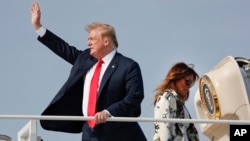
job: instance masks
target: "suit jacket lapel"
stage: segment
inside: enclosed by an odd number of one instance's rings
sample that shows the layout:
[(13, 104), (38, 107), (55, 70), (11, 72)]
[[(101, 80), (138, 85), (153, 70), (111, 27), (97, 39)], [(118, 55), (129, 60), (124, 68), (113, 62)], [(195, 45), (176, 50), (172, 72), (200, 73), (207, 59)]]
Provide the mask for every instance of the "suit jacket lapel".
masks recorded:
[(110, 63), (104, 74), (100, 84), (98, 95), (99, 98), (101, 91), (102, 93), (102, 90), (105, 85), (107, 81), (111, 76), (114, 71), (115, 71), (118, 66), (119, 59), (119, 55), (117, 52), (114, 57)]
[[(81, 59), (82, 61), (80, 61), (80, 68), (84, 70), (84, 73), (86, 71), (87, 72), (92, 66), (93, 68), (93, 66), (98, 60), (95, 58), (91, 56), (87, 57), (86, 59), (82, 58)], [(81, 62), (83, 61), (87, 61), (85, 62)]]

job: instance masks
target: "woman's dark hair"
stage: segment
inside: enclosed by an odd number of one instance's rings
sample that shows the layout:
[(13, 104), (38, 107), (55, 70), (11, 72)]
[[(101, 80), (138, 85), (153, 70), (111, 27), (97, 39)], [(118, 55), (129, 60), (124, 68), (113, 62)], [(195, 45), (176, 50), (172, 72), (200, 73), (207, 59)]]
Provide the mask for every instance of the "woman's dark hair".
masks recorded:
[[(188, 65), (183, 62), (179, 62), (175, 64), (170, 68), (170, 69), (167, 74), (165, 78), (159, 86), (155, 89), (156, 93), (154, 97), (154, 105), (155, 105), (157, 100), (159, 96), (163, 94), (166, 89), (171, 89), (176, 90), (175, 81), (179, 80), (183, 78), (184, 78), (189, 75), (193, 75), (195, 81), (199, 79), (199, 75), (197, 74), (193, 68), (194, 68), (194, 65), (192, 64)], [(189, 91), (187, 95), (185, 98), (180, 97), (180, 99), (185, 101), (186, 100), (189, 98)]]

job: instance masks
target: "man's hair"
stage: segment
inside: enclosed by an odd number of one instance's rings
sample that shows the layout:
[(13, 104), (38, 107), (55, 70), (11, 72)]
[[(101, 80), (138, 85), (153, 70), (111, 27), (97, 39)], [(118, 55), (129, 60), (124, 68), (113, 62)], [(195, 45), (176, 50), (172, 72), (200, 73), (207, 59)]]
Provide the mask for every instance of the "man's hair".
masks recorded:
[(102, 30), (101, 35), (103, 37), (107, 36), (110, 37), (113, 42), (116, 48), (117, 46), (118, 48), (118, 42), (116, 36), (115, 30), (113, 26), (107, 24), (101, 23), (100, 23), (94, 22), (96, 23), (91, 23), (85, 26), (85, 29), (88, 33), (92, 30), (96, 29), (100, 29)]

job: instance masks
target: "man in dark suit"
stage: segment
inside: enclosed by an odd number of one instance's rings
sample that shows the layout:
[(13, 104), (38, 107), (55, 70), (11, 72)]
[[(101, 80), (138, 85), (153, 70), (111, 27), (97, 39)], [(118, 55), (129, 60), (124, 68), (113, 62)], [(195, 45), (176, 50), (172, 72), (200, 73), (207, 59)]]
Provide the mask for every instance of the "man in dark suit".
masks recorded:
[[(42, 127), (47, 130), (58, 131), (72, 133), (78, 133), (82, 132), (82, 141), (146, 141), (145, 136), (137, 122), (106, 122), (110, 116), (119, 117), (138, 117), (141, 113), (141, 103), (144, 97), (143, 82), (140, 68), (137, 62), (117, 52), (118, 43), (116, 37), (114, 28), (107, 24), (97, 23), (93, 23), (86, 26), (86, 30), (88, 33), (88, 49), (82, 51), (70, 45), (47, 29), (43, 27), (40, 22), (41, 16), (40, 9), (38, 3), (34, 2), (31, 8), (31, 20), (32, 24), (39, 35), (38, 40), (59, 56), (68, 62), (73, 65), (68, 79), (45, 110), (43, 111), (42, 115), (50, 115), (81, 116), (92, 116), (89, 112), (89, 108), (94, 107), (95, 112), (93, 116), (95, 117), (95, 122), (92, 127), (88, 122), (80, 121), (60, 121), (43, 120), (40, 122)], [(92, 84), (91, 80), (97, 67), (100, 66), (100, 74), (98, 82), (98, 87), (95, 106), (87, 106), (90, 101), (93, 94), (89, 92), (94, 88), (89, 88)], [(103, 62), (98, 66), (97, 62)]]

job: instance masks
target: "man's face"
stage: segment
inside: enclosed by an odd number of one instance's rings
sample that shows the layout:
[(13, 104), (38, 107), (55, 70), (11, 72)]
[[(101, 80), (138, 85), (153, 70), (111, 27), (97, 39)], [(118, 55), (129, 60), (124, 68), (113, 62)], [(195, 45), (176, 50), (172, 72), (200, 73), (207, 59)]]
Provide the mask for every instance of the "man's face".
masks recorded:
[(90, 49), (90, 54), (95, 57), (95, 58), (100, 59), (104, 56), (105, 46), (105, 42), (104, 38), (101, 37), (100, 31), (96, 30), (91, 30), (88, 35), (88, 45)]

